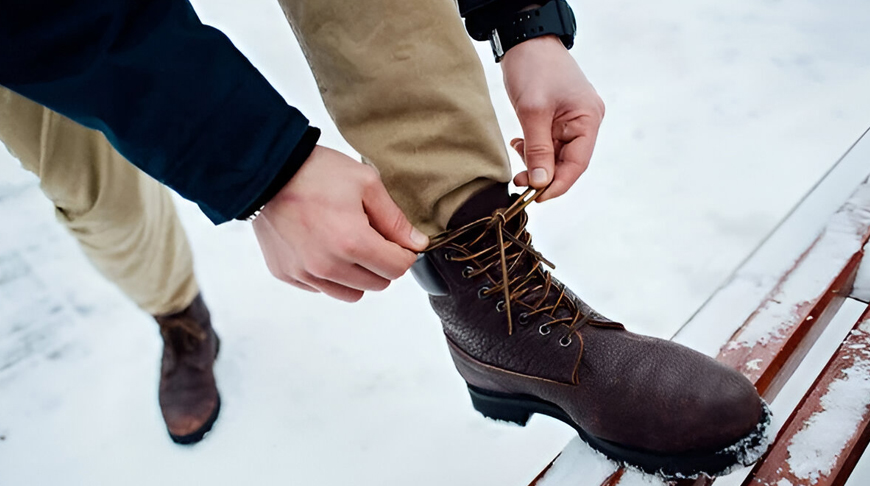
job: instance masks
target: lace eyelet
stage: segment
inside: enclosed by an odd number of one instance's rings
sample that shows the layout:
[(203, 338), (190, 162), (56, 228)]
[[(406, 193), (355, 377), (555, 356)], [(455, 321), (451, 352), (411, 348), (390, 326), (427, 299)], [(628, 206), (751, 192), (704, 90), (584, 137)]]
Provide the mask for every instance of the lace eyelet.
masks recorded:
[(454, 261), (452, 257), (452, 252), (448, 251), (446, 251), (443, 256), (446, 261), (450, 261), (450, 262)]
[(478, 294), (477, 294), (479, 299), (484, 300), (484, 299), (488, 299), (490, 296), (485, 293), (486, 292), (490, 290), (490, 288), (485, 286), (479, 289)]
[(467, 279), (470, 278), (471, 278), (471, 273), (472, 273), (474, 269), (471, 267), (469, 266), (464, 268), (462, 272), (462, 277)]
[(500, 313), (505, 311), (505, 301), (503, 300), (501, 300), (497, 302), (496, 307), (496, 311)]
[(540, 325), (539, 332), (541, 335), (545, 336), (551, 333), (551, 329), (548, 324), (545, 324), (541, 326)]
[(567, 347), (571, 345), (572, 343), (572, 338), (569, 336), (562, 336), (564, 337), (560, 338), (559, 343), (562, 347)]
[(528, 324), (529, 320), (529, 316), (528, 313), (523, 313), (519, 314), (518, 318), (518, 322), (523, 325)]

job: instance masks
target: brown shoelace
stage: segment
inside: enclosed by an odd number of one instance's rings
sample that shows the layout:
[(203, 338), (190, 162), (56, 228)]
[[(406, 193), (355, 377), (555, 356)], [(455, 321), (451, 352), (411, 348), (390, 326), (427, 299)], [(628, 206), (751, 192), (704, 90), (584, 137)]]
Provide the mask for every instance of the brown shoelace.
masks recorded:
[[(531, 246), (531, 234), (525, 229), (529, 218), (524, 209), (543, 192), (529, 188), (509, 208), (496, 210), (492, 216), (480, 219), (453, 230), (444, 232), (432, 237), (427, 251), (446, 247), (461, 255), (447, 255), (447, 259), (452, 261), (467, 262), (471, 265), (463, 271), (463, 277), (470, 278), (483, 274), (491, 281), (492, 287), (484, 287), (479, 294), (483, 298), (499, 292), (503, 292), (504, 300), (497, 305), (497, 310), (506, 312), (509, 336), (513, 331), (512, 304), (521, 305), (530, 310), (518, 316), (522, 324), (534, 315), (545, 314), (551, 319), (540, 327), (541, 334), (549, 334), (551, 326), (562, 323), (569, 329), (560, 339), (560, 345), (570, 346), (573, 333), (587, 323), (595, 321), (590, 313), (584, 314), (571, 297), (566, 296), (566, 286), (552, 282), (551, 274), (543, 268), (542, 263), (555, 270), (554, 265)], [(480, 250), (471, 250), (493, 232), (497, 242)], [(456, 243), (463, 235), (474, 234), (475, 230), (481, 233), (467, 243)], [(532, 258), (532, 264), (527, 272), (517, 271), (526, 258)], [(540, 297), (532, 305), (521, 299), (540, 291)], [(552, 305), (544, 305), (552, 290), (560, 292)], [(506, 224), (518, 217), (517, 229), (513, 233), (506, 228)], [(494, 278), (489, 272), (499, 266), (501, 279)], [(568, 316), (556, 317), (556, 311), (560, 308), (566, 309)]]

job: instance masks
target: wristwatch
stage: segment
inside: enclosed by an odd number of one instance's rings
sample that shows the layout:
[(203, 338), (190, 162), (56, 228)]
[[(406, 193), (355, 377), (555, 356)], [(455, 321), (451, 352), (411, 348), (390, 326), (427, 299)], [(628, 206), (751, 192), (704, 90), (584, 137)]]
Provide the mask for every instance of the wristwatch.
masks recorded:
[(551, 0), (539, 8), (518, 12), (507, 18), (494, 27), (489, 34), (489, 39), (496, 62), (500, 62), (509, 49), (526, 40), (547, 35), (557, 35), (568, 50), (573, 46), (576, 33), (576, 20), (572, 10), (566, 0)]

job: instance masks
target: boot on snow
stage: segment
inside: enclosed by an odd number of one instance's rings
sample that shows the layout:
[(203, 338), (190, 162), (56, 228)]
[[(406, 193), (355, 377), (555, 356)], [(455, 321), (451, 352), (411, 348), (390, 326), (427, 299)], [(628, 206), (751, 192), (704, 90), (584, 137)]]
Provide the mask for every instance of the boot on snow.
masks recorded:
[(165, 316), (156, 316), (164, 343), (159, 390), (159, 403), (171, 439), (178, 444), (192, 444), (200, 441), (211, 428), (217, 418), (220, 408), (220, 398), (216, 387), (213, 365), (219, 349), (219, 339), (211, 325), (209, 312), (202, 298), (199, 294), (190, 305), (181, 312)]
[(741, 374), (696, 351), (669, 341), (635, 334), (594, 311), (544, 268), (548, 261), (532, 247), (524, 207), (533, 200), (532, 190), (520, 197), (509, 197), (505, 185), (495, 185), (476, 195), (455, 213), (446, 232), (432, 238), (430, 247), (411, 270), (430, 295), (431, 304), (441, 320), (454, 363), (467, 384), (474, 407), (486, 417), (524, 425), (533, 413), (547, 414), (573, 427), (585, 442), (612, 459), (667, 478), (678, 478), (725, 474), (733, 468), (755, 462), (766, 451), (770, 412), (750, 382)]

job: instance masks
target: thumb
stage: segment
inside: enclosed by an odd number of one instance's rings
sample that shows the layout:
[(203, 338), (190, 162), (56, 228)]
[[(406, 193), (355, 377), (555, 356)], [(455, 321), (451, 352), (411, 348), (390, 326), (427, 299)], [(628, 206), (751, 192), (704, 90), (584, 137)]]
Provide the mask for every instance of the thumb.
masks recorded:
[(410, 223), (401, 210), (392, 199), (379, 179), (376, 183), (371, 185), (368, 190), (363, 193), (363, 205), (371, 226), (387, 240), (397, 244), (402, 247), (417, 252), (421, 252), (425, 250), (429, 243), (428, 237)]
[(555, 152), (552, 135), (553, 114), (546, 111), (536, 111), (520, 116), (520, 121), (524, 134), (524, 159), (529, 175), (529, 181), (534, 188), (541, 189), (547, 186), (552, 180), (555, 170)]

